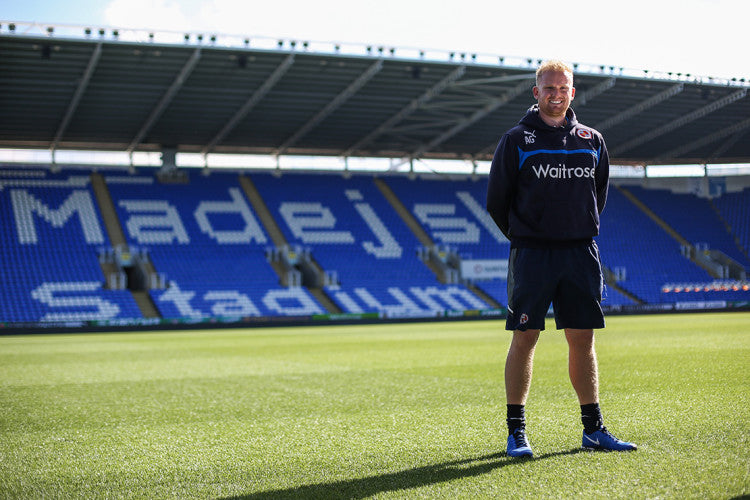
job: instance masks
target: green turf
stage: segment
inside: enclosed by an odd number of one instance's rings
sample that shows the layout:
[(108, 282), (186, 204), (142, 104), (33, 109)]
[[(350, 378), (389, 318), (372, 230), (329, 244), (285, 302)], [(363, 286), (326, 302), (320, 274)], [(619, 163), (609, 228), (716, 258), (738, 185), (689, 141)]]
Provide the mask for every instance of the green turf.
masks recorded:
[(505, 458), (503, 366), (509, 338), (499, 321), (113, 334), (91, 334), (0, 337), (0, 498), (521, 498), (729, 498), (750, 494), (750, 313), (608, 317), (608, 328), (597, 335), (604, 422), (620, 437), (639, 443), (639, 451), (628, 453), (579, 453), (581, 427), (577, 403), (567, 377), (565, 339), (559, 332), (545, 332), (537, 349), (534, 377), (527, 410), (529, 436), (537, 457), (531, 461)]

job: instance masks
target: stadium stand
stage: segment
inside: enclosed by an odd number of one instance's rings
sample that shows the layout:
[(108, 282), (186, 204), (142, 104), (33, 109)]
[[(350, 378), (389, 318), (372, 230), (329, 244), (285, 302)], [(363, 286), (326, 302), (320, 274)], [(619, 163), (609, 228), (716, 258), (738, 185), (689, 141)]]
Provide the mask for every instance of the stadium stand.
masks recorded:
[(509, 242), (495, 225), (485, 208), (487, 184), (484, 178), (479, 180), (428, 178), (413, 179), (392, 176), (387, 178), (386, 182), (414, 215), (435, 243), (455, 247), (462, 259), (507, 259), (509, 252)]
[[(232, 317), (309, 315), (324, 312), (322, 306), (302, 287), (282, 287), (265, 254), (270, 241), (241, 190), (237, 174), (219, 172), (206, 177), (195, 171), (188, 173), (187, 183), (160, 183), (153, 171), (126, 178), (127, 182), (115, 175), (105, 177), (129, 245), (147, 249), (154, 267), (166, 276), (170, 286), (165, 290), (150, 290), (153, 301), (165, 317), (200, 317), (215, 316)], [(132, 188), (137, 181), (137, 189)]]
[[(750, 188), (746, 188), (738, 192), (728, 192), (713, 200), (714, 204), (723, 218), (729, 226), (732, 233), (737, 239), (737, 243), (742, 247), (745, 259), (745, 262), (750, 262)], [(750, 267), (747, 268), (750, 273)]]
[[(444, 247), (456, 254), (463, 263), (470, 261), (501, 261), (507, 264), (510, 248), (509, 242), (496, 226), (486, 211), (486, 184), (485, 180), (455, 179), (448, 177), (431, 177), (412, 179), (401, 176), (386, 177), (386, 182), (420, 224), (434, 244)], [(507, 305), (507, 290), (504, 278), (474, 278), (475, 285), (503, 305)]]
[[(507, 304), (505, 277), (478, 276), (446, 282), (425, 259), (425, 246), (434, 245), (463, 264), (507, 263), (509, 245), (484, 210), (486, 182), (465, 178), (328, 173), (214, 172), (207, 176), (188, 168), (182, 181), (162, 182), (156, 168), (141, 168), (135, 174), (115, 169), (100, 169), (129, 250), (147, 255), (155, 270), (164, 275), (170, 286), (152, 288), (148, 292), (162, 319), (196, 320), (265, 317), (307, 317), (324, 312), (375, 313), (391, 317), (430, 316)], [(72, 168), (59, 171), (38, 167), (0, 168), (0, 235), (2, 239), (0, 275), (0, 323), (107, 321), (146, 319), (130, 291), (107, 288), (98, 256), (113, 246), (92, 182), (92, 169)], [(627, 294), (648, 305), (724, 300), (747, 301), (748, 281), (717, 280), (683, 254), (681, 245), (618, 188), (612, 186), (597, 240), (608, 275), (618, 277), (605, 288), (603, 306), (617, 307), (636, 304)], [(750, 189), (727, 193), (710, 201), (691, 195), (627, 187), (634, 194), (689, 241), (702, 242), (730, 254), (734, 235), (746, 251), (750, 234)], [(325, 284), (284, 283), (270, 258), (281, 244), (309, 257), (327, 274)], [(268, 208), (260, 210), (245, 189), (249, 179)], [(741, 248), (732, 257), (748, 265)], [(322, 285), (334, 308), (317, 293)], [(410, 226), (412, 216), (419, 227)]]
[[(597, 240), (601, 251), (604, 265), (612, 269), (618, 268), (626, 270), (624, 279), (617, 284), (648, 303), (661, 303), (674, 301), (674, 297), (669, 297), (662, 293), (662, 286), (678, 276), (684, 282), (707, 282), (714, 280), (707, 272), (682, 255), (679, 243), (670, 236), (655, 222), (640, 210), (617, 189), (612, 187), (609, 192), (607, 206), (601, 216), (601, 233)], [(712, 298), (702, 292), (689, 297), (696, 300), (708, 300)]]
[(46, 169), (21, 169), (3, 168), (0, 172), (0, 227), (1, 253), (0, 280), (2, 287), (0, 298), (1, 322), (36, 322), (41, 321), (62, 322), (142, 317), (141, 313), (132, 296), (127, 290), (104, 290), (104, 275), (98, 264), (98, 250), (110, 244), (90, 186), (90, 170), (66, 170), (56, 173)]
[(424, 315), (450, 309), (479, 309), (489, 307), (461, 284), (440, 284), (435, 275), (418, 257), (419, 241), (376, 186), (371, 175), (361, 176), (290, 174), (278, 177), (270, 174), (252, 174), (252, 179), (290, 244), (311, 249), (312, 256), (324, 270), (337, 276), (337, 282), (326, 287), (327, 292), (343, 311), (352, 313), (379, 312), (394, 316)]
[[(455, 248), (462, 260), (469, 259), (498, 259), (507, 261), (510, 249), (509, 242), (496, 227), (484, 208), (486, 197), (486, 182), (479, 180), (440, 178), (413, 180), (402, 177), (391, 177), (386, 180), (392, 188), (404, 201), (436, 242)], [(507, 304), (507, 285), (504, 277), (478, 281), (476, 285), (502, 304)], [(604, 291), (603, 305), (609, 306), (630, 305), (635, 302), (611, 287), (606, 287)]]
[(690, 243), (694, 245), (706, 245), (715, 250), (719, 250), (746, 268), (750, 268), (750, 262), (738, 247), (732, 234), (728, 232), (720, 216), (714, 209), (708, 199), (699, 197), (693, 194), (679, 194), (663, 189), (647, 189), (637, 186), (628, 189), (654, 212)]

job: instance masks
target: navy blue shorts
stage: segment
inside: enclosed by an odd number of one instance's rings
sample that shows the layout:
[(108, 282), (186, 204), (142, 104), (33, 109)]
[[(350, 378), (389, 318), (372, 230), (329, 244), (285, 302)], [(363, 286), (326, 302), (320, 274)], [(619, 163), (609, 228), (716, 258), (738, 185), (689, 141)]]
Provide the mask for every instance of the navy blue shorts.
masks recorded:
[(557, 329), (596, 329), (604, 327), (604, 317), (601, 307), (603, 280), (598, 248), (595, 242), (567, 248), (511, 248), (508, 271), (508, 314), (506, 322), (506, 330), (520, 330), (535, 329), (544, 330), (546, 313), (552, 303)]

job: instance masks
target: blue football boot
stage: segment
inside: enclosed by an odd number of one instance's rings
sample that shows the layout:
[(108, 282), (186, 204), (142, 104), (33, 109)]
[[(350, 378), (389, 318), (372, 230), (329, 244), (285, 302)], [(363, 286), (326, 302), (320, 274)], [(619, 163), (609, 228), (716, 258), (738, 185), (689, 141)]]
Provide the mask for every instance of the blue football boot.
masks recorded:
[(511, 457), (533, 457), (533, 453), (525, 434), (525, 431), (522, 427), (514, 431), (514, 433), (508, 436), (506, 454)]
[(582, 448), (589, 450), (620, 451), (631, 451), (637, 449), (637, 444), (626, 442), (618, 439), (609, 432), (606, 427), (602, 427), (595, 432), (588, 435), (584, 430), (582, 438)]

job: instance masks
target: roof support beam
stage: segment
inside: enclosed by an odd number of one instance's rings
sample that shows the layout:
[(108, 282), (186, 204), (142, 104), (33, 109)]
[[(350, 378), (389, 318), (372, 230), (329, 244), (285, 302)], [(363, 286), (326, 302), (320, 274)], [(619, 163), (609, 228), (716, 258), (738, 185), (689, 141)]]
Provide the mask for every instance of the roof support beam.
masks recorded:
[(383, 64), (383, 60), (379, 59), (327, 105), (310, 120), (299, 129), (281, 145), (274, 153), (277, 156), (284, 154), (288, 149), (317, 125), (337, 109), (357, 92), (382, 69)]
[(744, 98), (747, 93), (747, 89), (743, 89), (726, 96), (696, 110), (638, 137), (617, 146), (610, 152), (614, 156), (650, 141), (657, 137), (661, 136), (709, 114), (740, 99)]
[(50, 150), (54, 153), (66, 130), (73, 116), (88, 85), (100, 58), (102, 50), (102, 42), (96, 43), (96, 45), (82, 77), (64, 116), (60, 124), (53, 140), (50, 146)]
[(529, 74), (523, 73), (521, 74), (509, 75), (497, 77), (484, 78), (478, 79), (464, 80), (457, 82), (452, 86), (456, 87), (468, 86), (491, 85), (489, 86), (499, 83), (504, 83), (517, 80), (525, 80), (529, 78)]
[(345, 157), (351, 156), (355, 152), (360, 150), (365, 146), (413, 113), (422, 106), (441, 93), (464, 75), (466, 66), (460, 66), (417, 98), (411, 101), (408, 105), (384, 122), (374, 130), (351, 146), (341, 155)]
[[(415, 121), (411, 123), (405, 123), (396, 127), (391, 128), (388, 132), (395, 134), (404, 134), (416, 132), (426, 134), (427, 136), (434, 135), (435, 132), (440, 130), (447, 126), (454, 125), (458, 118), (454, 115), (448, 116), (446, 115), (445, 117), (435, 118), (429, 121)], [(432, 133), (426, 132), (427, 131), (432, 131)]]
[(624, 121), (651, 108), (652, 107), (674, 96), (683, 91), (684, 87), (684, 83), (679, 83), (657, 94), (622, 112), (592, 126), (600, 132)]
[[(735, 132), (734, 135), (725, 141), (717, 148), (713, 152), (709, 157), (709, 160), (713, 160), (717, 158), (722, 155), (738, 142), (742, 137), (744, 133), (746, 127), (743, 127)], [(744, 125), (745, 121), (742, 122)], [(750, 123), (747, 125), (750, 126)]]
[(748, 118), (731, 126), (717, 131), (711, 134), (704, 136), (700, 139), (688, 142), (680, 147), (673, 149), (658, 156), (657, 159), (661, 160), (664, 159), (675, 158), (684, 154), (712, 143), (735, 133), (735, 137), (726, 142), (715, 151), (711, 156), (715, 157), (722, 153), (738, 140), (742, 131), (750, 127), (750, 118)]
[(204, 156), (214, 149), (234, 128), (237, 124), (247, 116), (250, 112), (268, 93), (281, 79), (293, 64), (295, 58), (294, 54), (289, 54), (266, 80), (235, 113), (225, 125), (206, 145), (200, 152)]
[(406, 158), (392, 164), (389, 170), (393, 171), (402, 165), (420, 157), (425, 153), (433, 149), (469, 126), (485, 117), (523, 93), (528, 92), (530, 79), (526, 79), (498, 98), (493, 98), (484, 106), (470, 115), (458, 120), (453, 127), (440, 134), (427, 143), (420, 146)]
[(616, 83), (616, 78), (609, 78), (604, 80), (593, 87), (582, 93), (578, 94), (574, 101), (577, 105), (584, 106), (592, 99), (601, 94), (607, 90), (613, 87)]
[(450, 113), (455, 117), (470, 108), (483, 105), (493, 99), (493, 95), (489, 93), (477, 93), (476, 95), (470, 96), (459, 96), (453, 95), (444, 99), (426, 104), (420, 108), (420, 110), (430, 112), (437, 112)]
[(149, 116), (126, 150), (127, 154), (132, 154), (135, 149), (141, 142), (145, 136), (159, 118), (170, 103), (176, 94), (181, 88), (188, 77), (192, 72), (201, 56), (201, 47), (195, 49), (190, 57), (176, 78)]

